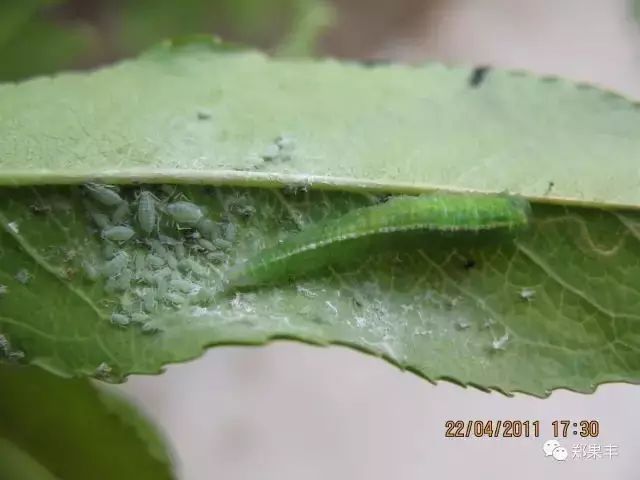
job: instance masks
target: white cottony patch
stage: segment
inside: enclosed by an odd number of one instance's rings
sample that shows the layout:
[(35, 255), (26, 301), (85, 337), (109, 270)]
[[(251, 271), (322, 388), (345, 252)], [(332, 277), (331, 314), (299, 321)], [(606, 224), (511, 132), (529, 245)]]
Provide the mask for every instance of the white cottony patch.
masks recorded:
[(509, 340), (509, 335), (510, 334), (506, 333), (504, 335), (497, 339), (493, 340), (492, 345), (492, 349), (495, 350), (504, 350)]

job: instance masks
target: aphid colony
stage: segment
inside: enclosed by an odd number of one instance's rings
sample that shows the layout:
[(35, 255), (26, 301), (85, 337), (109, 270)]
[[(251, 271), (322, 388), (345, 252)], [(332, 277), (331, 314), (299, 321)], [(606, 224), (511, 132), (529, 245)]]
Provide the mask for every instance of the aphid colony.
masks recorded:
[(89, 183), (85, 187), (89, 199), (85, 200), (85, 206), (102, 242), (101, 259), (85, 260), (81, 264), (86, 278), (92, 282), (101, 281), (106, 294), (120, 296), (110, 316), (110, 321), (121, 328), (133, 323), (141, 324), (143, 332), (158, 331), (149, 314), (163, 310), (172, 310), (189, 305), (209, 305), (220, 282), (220, 268), (228, 259), (227, 251), (233, 244), (235, 230), (230, 223), (217, 223), (206, 216), (203, 208), (172, 192), (162, 200), (148, 190), (140, 190), (131, 204), (123, 198), (115, 187)]

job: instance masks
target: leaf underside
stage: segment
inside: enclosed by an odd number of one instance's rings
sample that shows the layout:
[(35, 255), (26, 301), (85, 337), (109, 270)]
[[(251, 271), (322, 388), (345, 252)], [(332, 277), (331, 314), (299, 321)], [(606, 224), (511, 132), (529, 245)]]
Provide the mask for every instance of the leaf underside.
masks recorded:
[[(0, 333), (9, 341), (3, 352), (10, 361), (28, 361), (62, 374), (87, 374), (117, 382), (130, 373), (158, 373), (163, 365), (196, 357), (209, 345), (258, 344), (283, 337), (321, 345), (342, 344), (379, 356), (431, 380), (445, 379), (486, 389), (544, 395), (560, 387), (588, 393), (604, 382), (640, 380), (640, 288), (640, 230), (638, 173), (640, 113), (635, 104), (607, 92), (492, 70), (479, 82), (469, 69), (394, 66), (369, 68), (330, 61), (272, 61), (256, 53), (212, 51), (209, 46), (168, 46), (140, 58), (88, 74), (67, 74), (0, 87), (0, 125), (0, 236), (0, 282), (9, 290), (0, 296)], [(312, 223), (377, 201), (382, 193), (418, 193), (435, 189), (498, 192), (507, 190), (533, 199), (532, 227), (512, 238), (497, 238), (462, 235), (419, 235), (391, 238), (343, 263), (330, 261), (323, 272), (287, 283), (225, 294), (221, 282), (226, 269)], [(83, 260), (102, 265), (104, 241), (88, 213), (86, 191), (76, 185), (96, 178), (124, 185), (121, 194), (135, 207), (140, 183), (177, 184), (177, 193), (205, 209), (227, 245), (216, 252), (189, 251), (208, 271), (203, 277), (182, 270), (179, 277), (219, 292), (210, 301), (179, 304), (160, 297), (149, 315), (155, 328), (145, 331), (138, 322), (121, 328), (110, 323), (111, 314), (141, 307), (137, 294), (152, 288), (133, 278), (129, 292), (113, 291), (105, 277), (91, 283), (81, 269)], [(170, 225), (164, 215), (162, 233), (193, 243), (190, 230)], [(133, 259), (145, 246), (137, 229), (135, 238), (120, 247)], [(166, 190), (157, 185), (145, 187), (161, 198)], [(133, 210), (125, 222), (136, 225)]]
[[(230, 225), (234, 225), (228, 248), (220, 250), (212, 262), (190, 237), (193, 230), (162, 223), (162, 233), (184, 242), (191, 258), (208, 268), (208, 274), (196, 277), (189, 271), (182, 277), (219, 293), (209, 301), (176, 305), (160, 297), (150, 316), (158, 332), (144, 332), (139, 324), (117, 327), (110, 322), (111, 313), (144, 310), (135, 292), (153, 288), (134, 278), (126, 292), (109, 291), (106, 278), (90, 281), (81, 266), (88, 259), (99, 267), (107, 262), (102, 253), (107, 242), (89, 218), (84, 191), (76, 186), (5, 189), (1, 199), (4, 228), (0, 241), (3, 267), (0, 282), (8, 287), (1, 299), (0, 330), (10, 342), (10, 352), (24, 352), (27, 360), (61, 373), (94, 374), (115, 382), (128, 373), (157, 373), (163, 364), (195, 357), (207, 346), (226, 344), (260, 344), (275, 338), (290, 338), (318, 344), (344, 344), (378, 356), (432, 380), (447, 379), (479, 387), (544, 395), (558, 386), (589, 393), (599, 383), (613, 381), (637, 382), (640, 376), (640, 293), (630, 280), (639, 276), (640, 214), (534, 204), (532, 226), (515, 237), (495, 238), (472, 234), (438, 235), (422, 233), (393, 237), (345, 263), (338, 262), (340, 246), (327, 262), (327, 268), (313, 276), (239, 292), (225, 292), (222, 280), (227, 269), (306, 225), (376, 201), (371, 195), (305, 191), (201, 187), (183, 188), (179, 193), (198, 204), (217, 225), (213, 237), (223, 238)], [(136, 255), (151, 252), (140, 234), (119, 247), (130, 254), (129, 268), (134, 269)], [(138, 187), (121, 191), (134, 204)], [(20, 272), (28, 271), (27, 283), (20, 283)], [(109, 365), (108, 376), (98, 366)], [(144, 267), (157, 271), (168, 266)]]

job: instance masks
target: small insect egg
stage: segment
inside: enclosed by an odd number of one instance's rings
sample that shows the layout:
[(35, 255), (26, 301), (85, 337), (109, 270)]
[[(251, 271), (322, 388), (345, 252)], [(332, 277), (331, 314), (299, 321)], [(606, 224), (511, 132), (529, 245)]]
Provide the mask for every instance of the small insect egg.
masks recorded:
[(142, 191), (138, 198), (137, 220), (140, 227), (146, 234), (150, 234), (153, 230), (157, 222), (156, 203), (153, 194), (147, 191)]
[(131, 320), (129, 316), (123, 314), (117, 313), (112, 313), (110, 319), (110, 320), (112, 324), (120, 327), (124, 327), (130, 324)]
[(200, 207), (190, 202), (183, 201), (179, 201), (170, 204), (165, 207), (168, 214), (178, 223), (195, 225), (204, 215)]
[(164, 259), (156, 255), (150, 253), (146, 257), (146, 263), (152, 268), (159, 268), (163, 267), (166, 263)]
[(500, 339), (493, 340), (492, 345), (492, 349), (495, 350), (503, 350), (505, 349), (509, 339), (509, 335), (510, 334), (506, 333), (504, 335), (499, 338)]
[(101, 229), (105, 229), (110, 227), (111, 226), (111, 222), (108, 216), (100, 212), (91, 211), (90, 214), (91, 218), (96, 225), (97, 226)]
[(216, 246), (211, 242), (203, 238), (201, 238), (197, 240), (198, 245), (207, 250), (212, 252), (217, 250)]
[(135, 234), (134, 230), (127, 226), (115, 226), (104, 229), (102, 232), (102, 238), (113, 241), (118, 242), (125, 242), (131, 239)]
[(529, 288), (524, 288), (520, 291), (519, 295), (522, 300), (531, 302), (535, 297), (536, 295), (536, 290)]
[(85, 187), (89, 193), (92, 198), (103, 205), (112, 207), (120, 204), (123, 200), (115, 189), (107, 186), (93, 183), (88, 183), (90, 184), (85, 184)]
[(15, 275), (15, 280), (24, 285), (28, 284), (31, 281), (32, 277), (31, 273), (26, 269), (20, 269)]

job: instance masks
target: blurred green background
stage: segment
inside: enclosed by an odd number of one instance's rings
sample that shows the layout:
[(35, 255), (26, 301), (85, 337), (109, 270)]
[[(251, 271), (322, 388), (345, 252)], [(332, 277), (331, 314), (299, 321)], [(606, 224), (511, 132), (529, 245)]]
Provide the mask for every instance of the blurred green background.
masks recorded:
[(217, 34), (225, 40), (259, 47), (268, 51), (294, 55), (307, 55), (312, 53), (317, 37), (331, 21), (333, 9), (321, 0), (114, 0), (0, 0), (0, 81), (16, 80), (66, 69), (90, 68), (135, 54), (164, 39), (197, 33)]

